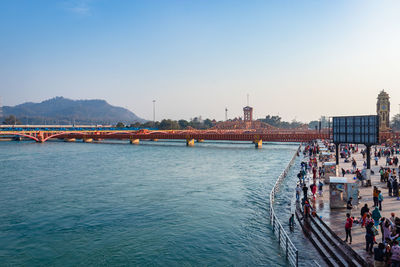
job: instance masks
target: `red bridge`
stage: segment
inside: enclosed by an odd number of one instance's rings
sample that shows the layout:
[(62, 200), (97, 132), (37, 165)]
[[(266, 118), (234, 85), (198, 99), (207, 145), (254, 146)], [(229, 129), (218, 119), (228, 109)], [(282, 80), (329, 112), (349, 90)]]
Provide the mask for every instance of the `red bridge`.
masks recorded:
[(75, 141), (79, 139), (85, 142), (89, 142), (101, 140), (129, 140), (132, 144), (137, 144), (142, 140), (156, 140), (160, 139), (177, 140), (185, 140), (188, 146), (193, 146), (195, 141), (202, 142), (206, 140), (250, 141), (260, 148), (263, 141), (276, 142), (307, 142), (312, 140), (329, 138), (329, 131), (325, 130), (321, 131), (299, 129), (291, 130), (227, 130), (211, 129), (213, 130), (168, 130), (162, 131), (158, 130), (152, 131), (147, 130), (127, 131), (112, 130), (112, 131), (105, 130), (97, 131), (37, 131), (33, 130), (11, 131), (1, 131), (0, 135), (7, 136), (17, 136), (32, 139), (38, 142), (44, 142), (50, 139), (62, 139), (66, 141)]

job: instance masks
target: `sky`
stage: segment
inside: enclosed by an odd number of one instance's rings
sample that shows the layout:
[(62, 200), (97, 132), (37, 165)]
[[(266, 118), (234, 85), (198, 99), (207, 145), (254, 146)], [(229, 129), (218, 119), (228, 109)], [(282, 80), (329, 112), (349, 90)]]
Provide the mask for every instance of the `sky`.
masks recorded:
[(254, 118), (260, 118), (269, 115), (280, 115), (284, 120), (311, 121), (323, 116), (376, 114), (376, 96), (384, 88), (391, 97), (392, 115), (400, 111), (400, 1), (339, 0), (335, 1), (287, 1), (183, 0), (177, 1), (157, 0), (1, 0), (0, 5), (0, 96), (3, 105), (14, 105), (29, 101), (39, 102), (59, 95), (73, 99), (104, 99), (111, 104), (128, 108), (142, 118), (153, 119), (153, 99), (156, 109), (156, 119), (188, 119), (198, 116), (220, 120), (224, 120), (226, 107), (230, 118), (241, 116), (249, 93), (249, 104), (254, 107)]

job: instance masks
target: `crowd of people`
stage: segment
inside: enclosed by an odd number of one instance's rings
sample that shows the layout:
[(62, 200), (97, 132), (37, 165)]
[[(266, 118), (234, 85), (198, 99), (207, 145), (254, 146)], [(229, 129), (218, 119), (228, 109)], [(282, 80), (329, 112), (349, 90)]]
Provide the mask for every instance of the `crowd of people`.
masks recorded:
[[(372, 192), (373, 203), (371, 209), (366, 202), (360, 211), (360, 217), (354, 216), (352, 212), (353, 208), (351, 197), (347, 203), (347, 211), (344, 225), (346, 236), (344, 241), (352, 244), (352, 229), (355, 224), (359, 224), (362, 228), (365, 228), (365, 249), (368, 253), (373, 254), (374, 260), (374, 266), (400, 266), (400, 219), (392, 212), (389, 218), (382, 216), (381, 212), (383, 208), (384, 196), (383, 191), (383, 187), (387, 186), (387, 197), (395, 197), (400, 201), (399, 190), (399, 182), (396, 174), (400, 172), (398, 168), (399, 161), (397, 156), (400, 152), (398, 145), (393, 147), (375, 148), (374, 155), (375, 165), (379, 165), (379, 160), (385, 156), (385, 166), (381, 166), (379, 171), (381, 184), (373, 187)], [(352, 172), (346, 171), (342, 168), (342, 175), (349, 173), (354, 173), (359, 180), (363, 180), (361, 172), (357, 167), (357, 163), (354, 157), (350, 158), (352, 153), (356, 153), (358, 149), (357, 145), (342, 149), (341, 153), (352, 166)], [(360, 150), (364, 160), (366, 156), (366, 150)], [(365, 160), (363, 166), (365, 168)]]
[[(314, 199), (317, 197), (317, 191), (319, 196), (323, 195), (323, 185), (321, 177), (325, 176), (324, 169), (320, 166), (318, 166), (318, 162), (317, 157), (319, 155), (320, 149), (319, 145), (315, 142), (311, 142), (306, 145), (303, 151), (304, 159), (301, 163), (300, 170), (297, 176), (299, 180), (295, 189), (296, 193), (296, 201), (301, 201), (306, 218), (310, 214), (311, 208), (309, 196)], [(307, 186), (307, 182), (309, 182), (310, 186)], [(304, 196), (301, 198), (301, 194)]]
[[(399, 160), (398, 162), (399, 146), (395, 146), (375, 149), (374, 155), (375, 165), (379, 165), (379, 159), (385, 156), (385, 166), (381, 166), (379, 171), (381, 184), (374, 186), (372, 190), (372, 195), (373, 203), (371, 209), (366, 202), (362, 208), (361, 207), (359, 220), (347, 213), (346, 216), (345, 228), (346, 234), (346, 242), (350, 241), (350, 245), (352, 241), (351, 232), (354, 223), (358, 223), (361, 227), (365, 228), (365, 249), (368, 253), (373, 254), (374, 260), (374, 266), (400, 266), (400, 218), (396, 216), (393, 211), (389, 218), (382, 216), (381, 212), (383, 208), (384, 197), (382, 188), (387, 187), (387, 197), (395, 197), (400, 201), (399, 190), (399, 183), (397, 178), (397, 174), (400, 170), (398, 168)], [(373, 246), (377, 244), (375, 248)]]
[[(373, 256), (374, 260), (374, 266), (400, 266), (400, 219), (393, 211), (390, 217), (386, 217), (382, 215), (382, 211), (385, 207), (384, 202), (385, 198), (396, 198), (400, 201), (400, 183), (397, 175), (400, 171), (398, 155), (400, 154), (399, 145), (387, 147), (376, 147), (373, 152), (376, 167), (378, 166), (381, 158), (385, 158), (384, 164), (379, 168), (380, 183), (372, 187), (372, 202), (370, 207), (368, 203), (364, 203), (358, 216), (354, 211), (357, 207), (353, 207), (352, 203), (353, 199), (349, 198), (346, 205), (347, 211), (344, 225), (346, 236), (344, 241), (352, 245), (352, 229), (356, 225), (365, 229), (365, 250)], [(304, 160), (301, 164), (300, 170), (297, 176), (299, 180), (296, 189), (296, 200), (302, 203), (305, 217), (309, 216), (312, 209), (310, 203), (310, 198), (315, 198), (317, 195), (322, 196), (323, 192), (323, 186), (322, 179), (317, 179), (324, 176), (324, 170), (318, 165), (317, 156), (319, 153), (319, 146), (315, 141), (307, 145), (304, 150)], [(343, 178), (346, 174), (353, 174), (363, 185), (364, 175), (360, 169), (354, 156), (355, 153), (361, 153), (364, 160), (363, 169), (366, 169), (366, 150), (361, 149), (356, 145), (343, 146), (339, 154), (347, 161), (351, 163), (352, 168), (348, 170), (341, 169)], [(310, 185), (307, 187), (307, 177)], [(387, 188), (387, 194), (383, 191)]]

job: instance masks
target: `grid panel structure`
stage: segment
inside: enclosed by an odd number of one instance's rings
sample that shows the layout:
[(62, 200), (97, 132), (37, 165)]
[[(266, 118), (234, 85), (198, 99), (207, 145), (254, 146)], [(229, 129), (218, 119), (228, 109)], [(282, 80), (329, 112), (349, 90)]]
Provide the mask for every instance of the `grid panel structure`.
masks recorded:
[(379, 116), (375, 115), (370, 115), (366, 116), (353, 116), (337, 117), (333, 117), (333, 142), (337, 144), (342, 143), (360, 144), (373, 145), (379, 143)]

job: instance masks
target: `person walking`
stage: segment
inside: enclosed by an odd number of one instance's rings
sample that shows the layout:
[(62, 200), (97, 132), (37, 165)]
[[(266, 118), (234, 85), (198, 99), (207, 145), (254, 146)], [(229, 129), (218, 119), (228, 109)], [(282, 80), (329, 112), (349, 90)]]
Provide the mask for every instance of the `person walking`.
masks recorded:
[(354, 158), (352, 158), (352, 165), (354, 172), (356, 170), (357, 166), (357, 164)]
[(383, 234), (382, 237), (382, 242), (384, 242), (385, 243), (388, 238), (390, 239), (392, 233), (393, 227), (392, 229), (392, 224), (389, 219), (385, 218), (382, 222), (381, 225)]
[(392, 184), (393, 190), (393, 196), (398, 197), (399, 193), (398, 183), (396, 177), (394, 177), (393, 180)]
[(364, 227), (366, 223), (366, 219), (367, 215), (369, 212), (368, 204), (366, 203), (361, 209), (361, 217), (362, 225), (360, 226)]
[(313, 182), (315, 185), (316, 181), (316, 177), (317, 179), (316, 173), (317, 175), (317, 170), (314, 166), (312, 169), (313, 177)]
[(380, 177), (380, 181), (383, 182), (384, 182), (384, 174), (385, 172), (383, 168), (381, 166), (379, 171)]
[(296, 195), (296, 201), (299, 201), (300, 200), (300, 196), (302, 189), (300, 188), (300, 184), (297, 184), (296, 189), (295, 187)]
[(307, 192), (308, 194), (308, 188), (304, 182), (304, 185), (302, 189), (303, 191), (303, 199), (306, 200), (307, 200), (308, 196)]
[(311, 188), (311, 190), (313, 198), (315, 199), (316, 195), (317, 187), (315, 183), (314, 183), (310, 186)]
[(379, 225), (379, 221), (381, 217), (382, 217), (378, 207), (376, 206), (372, 213), (372, 218), (374, 221), (374, 225), (375, 227)]
[(369, 222), (366, 226), (366, 233), (365, 237), (366, 241), (366, 251), (372, 253), (372, 251), (374, 243), (374, 234), (372, 228), (374, 226), (373, 222)]
[(347, 203), (346, 207), (349, 214), (351, 214), (351, 210), (353, 209), (352, 201), (352, 197), (350, 197)]
[(392, 176), (388, 179), (387, 183), (388, 191), (388, 195), (391, 196), (392, 196), (393, 188), (393, 178)]
[(382, 207), (383, 197), (382, 193), (379, 189), (378, 191), (379, 193), (378, 198), (379, 210), (382, 211)]
[(353, 243), (352, 242), (352, 238), (351, 231), (353, 225), (353, 221), (354, 221), (352, 217), (351, 217), (349, 213), (347, 213), (346, 216), (347, 217), (346, 220), (345, 227), (346, 237), (345, 242), (348, 242), (348, 238), (350, 238), (350, 240), (349, 244)]
[(311, 206), (307, 200), (305, 201), (304, 210), (304, 214), (305, 218), (308, 218), (310, 215), (311, 210)]
[(295, 222), (294, 218), (294, 214), (293, 213), (289, 219), (289, 227), (291, 232), (295, 231), (294, 230)]
[(302, 181), (302, 172), (301, 171), (297, 174), (298, 180), (299, 178), (299, 182), (301, 185)]
[(379, 191), (377, 187), (375, 186), (374, 185), (373, 191), (373, 195), (374, 207), (377, 207), (378, 205), (378, 198), (379, 194), (378, 190)]
[(319, 197), (320, 196), (324, 195), (323, 194), (323, 184), (320, 180), (318, 186)]

